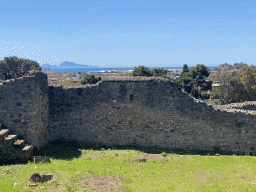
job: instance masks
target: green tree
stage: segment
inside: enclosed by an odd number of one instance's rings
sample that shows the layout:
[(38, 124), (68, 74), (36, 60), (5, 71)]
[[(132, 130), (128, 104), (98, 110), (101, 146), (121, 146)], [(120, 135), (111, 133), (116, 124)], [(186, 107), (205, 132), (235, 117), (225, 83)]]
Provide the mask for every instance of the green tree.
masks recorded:
[(153, 74), (152, 69), (151, 71), (148, 67), (142, 66), (138, 66), (140, 67), (135, 67), (132, 73), (131, 72), (131, 76), (153, 76)]
[(153, 69), (153, 75), (156, 76), (162, 76), (167, 74), (168, 72), (168, 70), (164, 70), (163, 68), (157, 68)]
[(14, 56), (10, 57), (5, 57), (3, 61), (2, 59), (0, 62), (0, 72), (5, 78), (6, 79), (17, 78), (23, 76), (27, 74), (29, 70), (42, 70), (42, 67), (35, 61), (21, 58), (15, 57), (17, 56)]
[(219, 98), (221, 103), (223, 104), (227, 104), (236, 102), (240, 102), (256, 100), (255, 94), (256, 94), (255, 88), (256, 80), (256, 72), (254, 67), (250, 67), (246, 64), (241, 62), (242, 63), (235, 63), (234, 66), (227, 64), (227, 63), (219, 65), (219, 68), (214, 68), (213, 71), (215, 75), (214, 76), (214, 80), (218, 82), (221, 85), (219, 89)]
[(184, 64), (183, 69), (181, 73), (181, 76), (186, 73), (190, 71), (189, 70), (187, 64)]
[(213, 81), (205, 81), (202, 86), (202, 91), (204, 91), (211, 90), (212, 89), (212, 85)]
[(240, 69), (242, 69), (244, 65), (248, 65), (246, 64), (245, 64), (242, 62), (238, 63), (234, 63), (234, 67), (239, 70)]
[(211, 71), (208, 67), (203, 65), (204, 64), (199, 64), (195, 67), (191, 67), (191, 69), (187, 69), (187, 66), (184, 65), (184, 72), (179, 78), (174, 80), (177, 84), (187, 92), (190, 93), (192, 93), (193, 96), (197, 98), (198, 94), (199, 95), (196, 88), (197, 85), (203, 87), (202, 91), (203, 90), (206, 89), (211, 88), (212, 83), (211, 81), (207, 82), (206, 83), (205, 78), (209, 76), (211, 72)]
[(243, 68), (237, 72), (238, 77), (240, 81), (243, 86), (244, 90), (243, 91), (244, 94), (241, 97), (243, 98), (240, 100), (245, 101), (255, 101), (256, 99), (256, 70), (254, 67), (250, 67), (247, 65), (243, 65)]
[(101, 80), (101, 77), (95, 78), (95, 75), (91, 74), (89, 75), (84, 76), (84, 80), (83, 78), (80, 82), (82, 84), (94, 84)]

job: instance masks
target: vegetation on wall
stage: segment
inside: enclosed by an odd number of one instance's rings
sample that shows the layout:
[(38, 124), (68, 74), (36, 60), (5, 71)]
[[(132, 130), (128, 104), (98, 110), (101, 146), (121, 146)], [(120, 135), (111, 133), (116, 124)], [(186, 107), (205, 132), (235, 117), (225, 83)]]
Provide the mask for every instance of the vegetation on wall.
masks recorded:
[(27, 74), (29, 70), (42, 70), (42, 67), (35, 61), (30, 60), (16, 57), (17, 56), (13, 56), (9, 57), (5, 57), (3, 61), (2, 59), (0, 62), (0, 73), (4, 78), (4, 80), (16, 78), (23, 76)]

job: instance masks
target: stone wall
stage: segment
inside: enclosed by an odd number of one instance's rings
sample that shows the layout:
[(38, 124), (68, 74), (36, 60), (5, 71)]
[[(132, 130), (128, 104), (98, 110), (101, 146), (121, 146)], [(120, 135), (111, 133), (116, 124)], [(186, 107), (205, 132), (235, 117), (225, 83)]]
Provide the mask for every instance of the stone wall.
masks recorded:
[(25, 140), (17, 140), (18, 136), (18, 135), (9, 134), (10, 130), (8, 129), (1, 129), (2, 127), (1, 123), (0, 125), (0, 165), (5, 163), (9, 161), (16, 162), (26, 162), (27, 160), (31, 160), (33, 155), (33, 150), (32, 146), (25, 146)]
[(48, 86), (46, 74), (31, 71), (30, 76), (2, 82), (0, 86), (0, 120), (13, 130), (15, 134), (24, 135), (28, 144), (32, 144), (40, 149), (45, 143), (61, 139), (71, 141), (75, 140), (84, 145), (96, 145), (103, 144), (108, 146), (115, 145), (138, 145), (148, 147), (156, 146), (166, 148), (209, 150), (216, 148), (225, 151), (231, 151), (235, 153), (255, 152), (256, 118), (254, 114), (255, 104), (251, 103), (235, 107), (221, 106), (214, 107), (203, 102), (195, 99), (179, 88), (175, 83), (170, 80), (159, 78), (135, 77), (109, 77), (95, 85), (76, 87)]
[(222, 109), (220, 110), (199, 100), (193, 98), (179, 88), (174, 82), (158, 78), (129, 78), (111, 77), (101, 82), (94, 86), (87, 86), (80, 88), (57, 87), (49, 86), (50, 113), (49, 130), (50, 141), (61, 139), (72, 141), (73, 140), (79, 141), (82, 145), (96, 145), (100, 144), (109, 145), (127, 145), (154, 146), (168, 148), (173, 148), (208, 150), (212, 150), (215, 148), (225, 151), (232, 151), (236, 153), (253, 152), (256, 142), (255, 136), (256, 132), (255, 126), (256, 120), (253, 114), (238, 112), (228, 112)]
[(30, 71), (29, 75), (22, 77), (4, 81), (0, 82), (0, 121), (10, 128), (14, 133), (24, 136), (28, 144), (32, 144), (38, 148), (40, 148), (44, 146), (48, 139), (47, 130), (47, 126), (49, 122), (49, 107), (48, 88), (47, 75), (43, 73), (36, 71)]

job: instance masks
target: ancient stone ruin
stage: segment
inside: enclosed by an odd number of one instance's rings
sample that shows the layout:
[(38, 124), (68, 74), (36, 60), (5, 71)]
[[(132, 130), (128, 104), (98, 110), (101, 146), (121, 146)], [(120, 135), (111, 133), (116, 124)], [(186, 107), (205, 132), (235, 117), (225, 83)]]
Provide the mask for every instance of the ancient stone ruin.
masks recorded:
[[(18, 135), (9, 134), (10, 129), (3, 129), (1, 130), (0, 131), (0, 164), (2, 164), (10, 162), (26, 162), (27, 160), (31, 160), (33, 156), (33, 150), (32, 146), (25, 146), (25, 140), (21, 140), (17, 139), (18, 137)], [(0, 129), (2, 126), (2, 124), (0, 124)]]
[[(126, 145), (130, 146), (155, 147), (171, 149), (200, 150), (212, 151), (216, 150), (242, 154), (251, 153), (256, 155), (256, 117), (254, 112), (256, 104), (252, 102), (233, 106), (213, 106), (194, 98), (180, 88), (176, 83), (171, 80), (153, 77), (110, 77), (103, 80), (94, 85), (85, 85), (78, 87), (48, 86), (47, 75), (38, 71), (32, 71), (26, 76), (0, 82), (0, 121), (13, 131), (4, 144), (0, 142), (1, 148), (2, 157), (8, 157), (7, 152), (13, 144), (8, 144), (8, 140), (15, 139), (15, 135), (22, 135), (30, 148), (42, 148), (46, 144), (57, 140), (74, 141), (81, 145), (94, 146), (102, 145), (111, 146)], [(2, 135), (2, 142), (7, 137)], [(12, 157), (18, 157), (18, 153)]]

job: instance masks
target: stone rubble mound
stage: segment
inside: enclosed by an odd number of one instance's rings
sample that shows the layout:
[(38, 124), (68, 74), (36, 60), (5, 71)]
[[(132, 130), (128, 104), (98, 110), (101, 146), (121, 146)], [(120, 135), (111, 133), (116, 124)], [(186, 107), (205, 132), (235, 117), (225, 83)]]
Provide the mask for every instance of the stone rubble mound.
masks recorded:
[(233, 112), (239, 112), (247, 114), (253, 114), (251, 115), (255, 114), (256, 116), (256, 101), (245, 101), (247, 102), (239, 103), (233, 103), (226, 105), (215, 105), (214, 107), (217, 111), (218, 109), (222, 111)]

